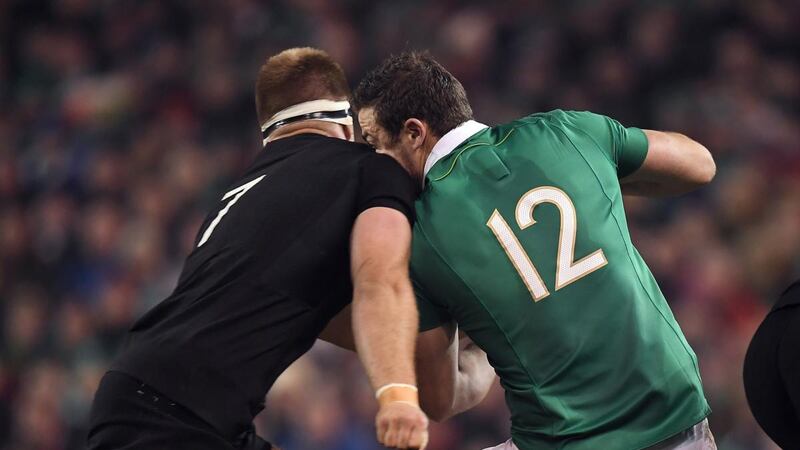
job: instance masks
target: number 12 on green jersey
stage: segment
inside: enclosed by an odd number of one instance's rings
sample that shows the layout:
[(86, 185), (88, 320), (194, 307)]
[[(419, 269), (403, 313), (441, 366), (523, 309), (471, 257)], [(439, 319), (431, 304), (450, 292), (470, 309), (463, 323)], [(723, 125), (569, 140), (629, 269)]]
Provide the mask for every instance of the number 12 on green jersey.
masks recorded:
[[(569, 284), (607, 265), (607, 260), (601, 248), (576, 262), (574, 253), (577, 230), (577, 219), (575, 207), (571, 199), (563, 190), (550, 186), (544, 186), (531, 189), (519, 199), (515, 212), (515, 219), (521, 231), (536, 223), (533, 214), (535, 207), (542, 203), (552, 203), (559, 209), (561, 221), (556, 270), (555, 290), (559, 290)], [(551, 294), (511, 227), (496, 208), (487, 223), (530, 292), (535, 302), (542, 300)]]

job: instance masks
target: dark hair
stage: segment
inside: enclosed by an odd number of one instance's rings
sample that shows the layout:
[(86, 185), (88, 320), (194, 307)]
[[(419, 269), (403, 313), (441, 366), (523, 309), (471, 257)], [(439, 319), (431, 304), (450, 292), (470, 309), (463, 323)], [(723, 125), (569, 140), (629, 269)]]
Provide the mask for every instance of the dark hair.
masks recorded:
[(255, 88), (256, 106), (259, 123), (262, 124), (279, 111), (295, 104), (320, 99), (340, 100), (349, 98), (351, 94), (345, 75), (341, 67), (324, 51), (307, 47), (286, 49), (270, 58), (260, 67)]
[(473, 115), (466, 93), (461, 83), (441, 65), (432, 58), (428, 52), (411, 51), (389, 57), (366, 75), (356, 88), (353, 99), (355, 108), (374, 107), (377, 123), (387, 130), (392, 139), (397, 139), (405, 121), (410, 118), (416, 118), (427, 123), (433, 132), (439, 137), (466, 121), (472, 119)]

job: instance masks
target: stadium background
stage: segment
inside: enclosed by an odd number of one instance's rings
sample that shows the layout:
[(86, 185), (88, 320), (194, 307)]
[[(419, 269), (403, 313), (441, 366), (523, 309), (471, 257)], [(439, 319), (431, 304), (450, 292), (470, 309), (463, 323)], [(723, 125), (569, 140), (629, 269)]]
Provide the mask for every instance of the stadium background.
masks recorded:
[[(465, 84), (478, 120), (493, 124), (551, 108), (587, 109), (615, 117), (627, 125), (682, 131), (706, 144), (717, 160), (719, 174), (711, 186), (677, 200), (627, 200), (635, 241), (656, 275), (699, 358), (707, 395), (713, 407), (712, 426), (721, 450), (772, 449), (748, 412), (741, 387), (741, 365), (748, 340), (779, 291), (800, 273), (800, 70), (798, 66), (800, 2), (771, 0), (422, 2), (418, 1), (203, 1), (0, 0), (0, 325), (0, 449), (82, 449), (84, 426), (93, 391), (124, 331), (137, 316), (170, 292), (204, 213), (260, 148), (252, 91), (256, 71), (265, 57), (289, 46), (312, 45), (328, 50), (347, 70), (352, 85), (385, 55), (407, 48), (427, 48)], [(319, 345), (280, 380), (257, 422), (260, 433), (289, 450), (312, 449), (356, 450), (376, 448), (372, 427), (374, 403), (357, 360), (331, 346)], [(507, 413), (498, 388), (478, 409), (434, 428), (431, 449), (478, 449), (508, 438)]]

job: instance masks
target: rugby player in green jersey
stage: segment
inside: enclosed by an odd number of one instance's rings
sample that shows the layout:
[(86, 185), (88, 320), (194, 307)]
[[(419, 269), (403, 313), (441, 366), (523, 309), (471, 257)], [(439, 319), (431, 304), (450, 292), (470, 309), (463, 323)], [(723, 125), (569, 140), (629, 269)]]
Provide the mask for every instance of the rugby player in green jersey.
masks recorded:
[(421, 325), (417, 365), (423, 407), (432, 418), (441, 420), (481, 401), (491, 381), (478, 356), (457, 362), (458, 340), (453, 323), (488, 355), (488, 361), (500, 378), (511, 414), (511, 439), (497, 449), (633, 450), (642, 449), (716, 449), (706, 418), (710, 411), (703, 392), (696, 356), (688, 344), (650, 270), (630, 240), (622, 198), (623, 194), (655, 196), (682, 194), (711, 181), (715, 173), (714, 161), (705, 147), (681, 134), (626, 127), (612, 119), (588, 112), (553, 111), (535, 114), (493, 128), (475, 121), (462, 84), (427, 54), (413, 52), (391, 57), (365, 76), (354, 97), (364, 138), (377, 149), (396, 158), (421, 184), (412, 249), (412, 276), (417, 291)]

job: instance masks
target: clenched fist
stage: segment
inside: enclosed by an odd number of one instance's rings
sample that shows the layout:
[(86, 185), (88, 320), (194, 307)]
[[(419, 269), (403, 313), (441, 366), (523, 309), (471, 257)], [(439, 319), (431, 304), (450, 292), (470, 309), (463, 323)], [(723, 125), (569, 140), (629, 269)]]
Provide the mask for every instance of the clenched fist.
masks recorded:
[(393, 401), (382, 404), (376, 418), (377, 440), (383, 445), (389, 448), (400, 449), (415, 449), (424, 450), (428, 440), (428, 418), (420, 408), (412, 402), (400, 401)]
[(419, 406), (417, 387), (413, 385), (399, 383), (391, 383), (380, 388), (376, 393), (380, 408), (376, 418), (377, 441), (388, 448), (401, 449), (413, 449), (424, 450), (428, 440), (428, 418)]

